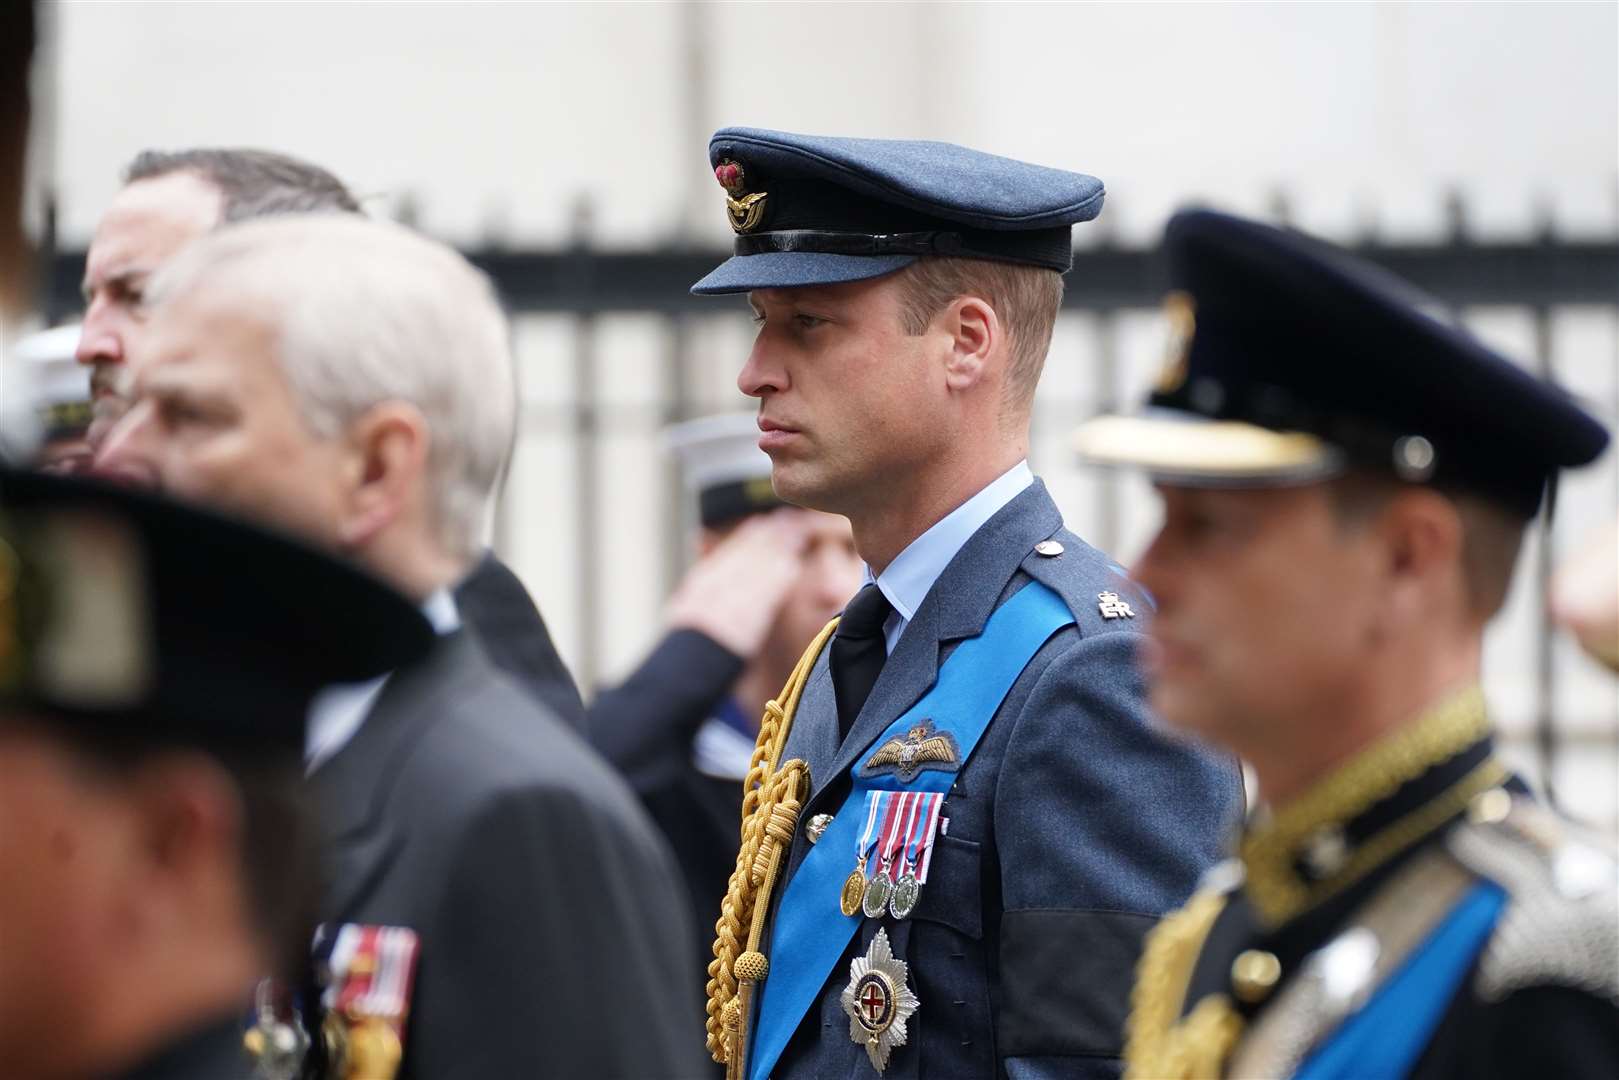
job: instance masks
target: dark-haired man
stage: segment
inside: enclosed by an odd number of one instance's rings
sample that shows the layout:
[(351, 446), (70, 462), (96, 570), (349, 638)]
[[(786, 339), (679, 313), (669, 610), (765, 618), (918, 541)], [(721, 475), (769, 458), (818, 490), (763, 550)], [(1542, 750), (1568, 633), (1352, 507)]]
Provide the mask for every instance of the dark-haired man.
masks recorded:
[[(424, 655), (433, 640), (429, 625), (404, 598), (327, 556), (207, 513), (78, 480), (0, 470), (0, 860), (0, 1060), (13, 1080), (128, 1077), (132, 1080), (246, 1080), (253, 1073), (241, 1029), (252, 985), (267, 971), (290, 977), (304, 968), (316, 899), (315, 838), (300, 774), (305, 717), (311, 696), (326, 683), (371, 677)], [(268, 1010), (257, 1035), (297, 1040)]]
[(1609, 442), (1603, 426), (1573, 401), (1461, 331), (1422, 312), (1409, 285), (1312, 239), (1211, 211), (1178, 214), (1167, 229), (1173, 349), (1146, 412), (1091, 421), (1077, 437), (1090, 460), (1145, 467), (1164, 501), (1163, 526), (1133, 569), (1158, 602), (1149, 667), (1153, 704), (1173, 726), (1241, 754), (1254, 768), (1261, 800), (1232, 861), (1148, 940), (1133, 1003), (1127, 1062), (1134, 1077), (1442, 1077), (1603, 1076), (1619, 1071), (1619, 879), (1612, 853), (1574, 838), (1497, 760), (1479, 680), (1484, 627), (1504, 604), (1521, 538), (1560, 470), (1590, 463)]
[(746, 796), (743, 847), (723, 910), (710, 983), (710, 1052), (749, 1080), (877, 1075), (1030, 1078), (1116, 1075), (1131, 971), (1144, 931), (1191, 892), (1241, 805), (1235, 766), (1165, 736), (1147, 713), (1133, 655), (1151, 610), (1112, 561), (1065, 529), (1058, 509), (1027, 465), (1030, 411), (1072, 256), (1070, 226), (1097, 216), (1104, 196), (1099, 180), (939, 143), (836, 138), (725, 128), (708, 145), (737, 253), (694, 286), (695, 293), (747, 293), (759, 328), (737, 385), (758, 401), (759, 444), (772, 458), (774, 491), (788, 502), (847, 516), (869, 579), (835, 628), (806, 654), (784, 719), (765, 717), (768, 771)]

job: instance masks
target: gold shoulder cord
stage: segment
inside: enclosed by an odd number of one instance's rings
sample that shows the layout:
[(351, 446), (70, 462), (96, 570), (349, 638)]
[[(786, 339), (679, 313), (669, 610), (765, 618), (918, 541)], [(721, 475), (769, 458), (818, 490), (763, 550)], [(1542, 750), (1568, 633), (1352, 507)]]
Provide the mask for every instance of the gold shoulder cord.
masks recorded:
[(1194, 966), (1210, 930), (1228, 900), (1224, 894), (1210, 890), (1195, 894), (1184, 908), (1164, 918), (1147, 936), (1131, 999), (1131, 1013), (1126, 1025), (1126, 1080), (1212, 1080), (1220, 1076), (1226, 1059), (1242, 1032), (1244, 1022), (1225, 994), (1205, 997), (1187, 1018), (1179, 1019)]
[(818, 656), (838, 624), (835, 618), (820, 632), (801, 657), (778, 698), (767, 705), (744, 785), (740, 849), (715, 929), (714, 958), (708, 966), (706, 1044), (714, 1060), (725, 1065), (728, 1080), (743, 1077), (746, 1042), (745, 1026), (754, 986), (767, 976), (769, 965), (759, 946), (783, 852), (789, 849), (808, 784), (808, 768), (797, 758), (778, 765), (801, 695)]

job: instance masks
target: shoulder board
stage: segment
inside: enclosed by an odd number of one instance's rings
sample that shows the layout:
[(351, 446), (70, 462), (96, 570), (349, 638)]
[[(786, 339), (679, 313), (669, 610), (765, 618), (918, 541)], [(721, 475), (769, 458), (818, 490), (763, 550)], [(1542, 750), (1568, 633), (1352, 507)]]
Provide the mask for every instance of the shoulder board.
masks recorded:
[[(1501, 799), (1494, 813), (1474, 813), (1446, 837), (1450, 853), (1474, 873), (1499, 885), (1507, 892), (1507, 904), (1480, 959), (1475, 990), (1484, 1001), (1499, 1001), (1517, 990), (1535, 986), (1560, 986), (1581, 990), (1619, 1004), (1619, 863), (1607, 849), (1575, 835), (1570, 825), (1527, 798), (1513, 797), (1509, 805)], [(1485, 795), (1497, 799), (1506, 793), (1498, 790)]]
[(1124, 630), (1145, 631), (1154, 606), (1149, 595), (1128, 577), (1127, 571), (1109, 556), (1085, 543), (1067, 529), (1060, 530), (1035, 545), (1020, 565), (1024, 571), (1059, 594), (1073, 613), (1080, 633), (1085, 637), (1096, 633)]

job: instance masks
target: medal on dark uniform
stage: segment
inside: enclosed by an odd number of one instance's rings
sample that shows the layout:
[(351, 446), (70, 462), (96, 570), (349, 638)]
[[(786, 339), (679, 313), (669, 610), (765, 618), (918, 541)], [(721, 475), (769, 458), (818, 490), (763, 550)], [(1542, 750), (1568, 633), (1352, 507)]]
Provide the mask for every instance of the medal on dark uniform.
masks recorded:
[(884, 914), (893, 884), (888, 876), (888, 866), (885, 860), (865, 885), (862, 910), (866, 917), (876, 918)]
[(311, 1041), (290, 1007), (273, 979), (260, 980), (255, 992), (255, 1024), (244, 1033), (243, 1047), (254, 1060), (257, 1076), (265, 1080), (294, 1080), (301, 1075)]
[(908, 1037), (907, 1021), (919, 1008), (919, 1000), (908, 984), (908, 965), (894, 956), (885, 929), (879, 928), (865, 955), (855, 957), (851, 964), (850, 982), (841, 995), (841, 1005), (850, 1019), (850, 1037), (858, 1045), (863, 1046), (874, 1069), (880, 1074), (884, 1072), (893, 1049), (905, 1045)]
[(322, 1029), (331, 1075), (346, 1080), (393, 1080), (402, 1062), (404, 1026), (408, 1015), (419, 939), (410, 928), (345, 924), (337, 929), (327, 963), (329, 978), (321, 998), (326, 1014)]
[(878, 867), (867, 882), (862, 908), (863, 913), (869, 918), (879, 918), (886, 914), (894, 883), (892, 876), (893, 863), (911, 819), (912, 810), (916, 802), (914, 792), (884, 792), (880, 794), (888, 810), (882, 816), (884, 823), (878, 848), (880, 858)]
[(868, 796), (868, 809), (866, 826), (857, 843), (857, 860), (856, 867), (845, 880), (840, 895), (840, 911), (846, 916), (854, 916), (860, 913), (867, 884), (865, 871), (877, 821), (879, 806), (878, 793), (872, 791)]
[(920, 897), (921, 887), (926, 878), (926, 864), (930, 859), (934, 837), (938, 826), (940, 809), (943, 802), (943, 793), (918, 793), (917, 808), (912, 815), (913, 823), (908, 835), (899, 869), (900, 873), (889, 902), (889, 913), (896, 921), (910, 918)]

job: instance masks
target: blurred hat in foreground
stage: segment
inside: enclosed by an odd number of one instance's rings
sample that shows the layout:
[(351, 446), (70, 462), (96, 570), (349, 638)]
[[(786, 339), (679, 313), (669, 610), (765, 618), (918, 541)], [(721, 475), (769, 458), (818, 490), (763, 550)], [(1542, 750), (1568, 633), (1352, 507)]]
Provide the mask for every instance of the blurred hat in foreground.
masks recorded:
[(978, 258), (1037, 266), (1065, 273), (1072, 265), (1071, 225), (1097, 217), (1104, 201), (1103, 184), (1094, 177), (1017, 161), (944, 142), (826, 137), (733, 126), (716, 132), (709, 145), (710, 164), (725, 195), (726, 215), (736, 236), (735, 255), (691, 287), (696, 295), (853, 282), (892, 273), (927, 255)]
[(199, 746), (268, 745), (301, 752), (308, 701), (323, 686), (381, 675), (424, 654), (433, 641), (432, 628), (409, 601), (354, 568), (293, 542), (211, 513), (99, 482), (0, 469), (0, 714), (22, 713), (54, 724)]
[(1357, 468), (1483, 497), (1532, 518), (1547, 485), (1561, 469), (1588, 464), (1609, 442), (1606, 429), (1561, 389), (1538, 379), (1468, 334), (1422, 310), (1438, 304), (1390, 273), (1312, 238), (1213, 211), (1180, 212), (1170, 221), (1164, 241), (1172, 290), (1165, 303), (1171, 331), (1170, 355), (1144, 413), (1096, 418), (1077, 429), (1075, 448), (1091, 462), (1141, 466), (1164, 482), (1193, 486), (1257, 486), (1307, 483)]
[(758, 446), (759, 430), (753, 413), (731, 413), (698, 418), (665, 429), (665, 444), (678, 457), (686, 489), (697, 498), (700, 522), (706, 528), (718, 527), (751, 514), (765, 512), (784, 505), (774, 492), (771, 479), (772, 463), (767, 454)]

